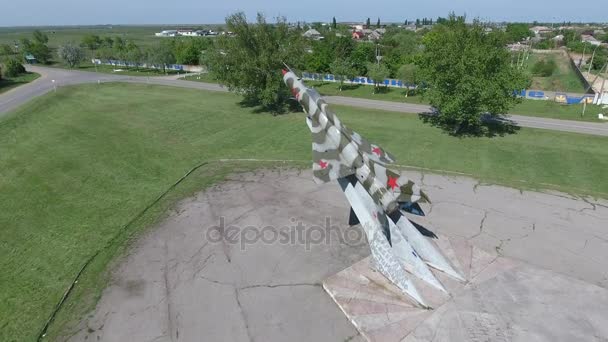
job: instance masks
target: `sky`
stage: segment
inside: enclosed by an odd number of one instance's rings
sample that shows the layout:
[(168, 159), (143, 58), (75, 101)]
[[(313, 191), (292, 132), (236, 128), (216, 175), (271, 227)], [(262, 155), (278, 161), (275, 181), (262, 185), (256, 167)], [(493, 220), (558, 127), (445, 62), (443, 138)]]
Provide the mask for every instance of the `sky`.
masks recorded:
[(406, 19), (445, 16), (451, 11), (460, 14), (466, 13), (467, 17), (493, 21), (534, 21), (561, 22), (565, 21), (580, 22), (608, 22), (608, 0), (588, 0), (583, 3), (574, 2), (570, 0), (534, 0), (530, 1), (514, 0), (425, 0), (419, 1), (397, 0), (345, 0), (341, 1), (321, 0), (296, 1), (292, 0), (183, 0), (176, 1), (164, 0), (91, 0), (87, 1), (67, 0), (28, 0), (27, 5), (18, 1), (7, 1), (1, 6), (3, 13), (0, 17), (0, 26), (84, 25), (103, 24), (189, 24), (222, 23), (228, 14), (243, 10), (252, 21), (257, 12), (263, 12), (268, 18), (284, 16), (290, 21), (299, 21), (312, 22), (316, 21), (329, 22), (334, 15), (338, 21), (363, 21), (369, 16), (374, 23), (378, 17), (384, 22), (402, 22)]

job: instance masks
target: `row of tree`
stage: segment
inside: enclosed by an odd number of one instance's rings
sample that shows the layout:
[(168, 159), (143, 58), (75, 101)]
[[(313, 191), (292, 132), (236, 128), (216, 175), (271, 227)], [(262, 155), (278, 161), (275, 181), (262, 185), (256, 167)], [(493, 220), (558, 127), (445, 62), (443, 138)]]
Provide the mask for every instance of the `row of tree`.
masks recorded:
[[(436, 123), (455, 133), (480, 129), (482, 125), (481, 117), (483, 113), (497, 114), (505, 113), (520, 100), (514, 91), (529, 87), (529, 79), (522, 71), (510, 65), (511, 54), (505, 48), (506, 37), (503, 32), (488, 34), (481, 23), (465, 24), (465, 18), (452, 14), (422, 38), (413, 33), (389, 33), (381, 43), (381, 48), (386, 50), (381, 61), (376, 60), (376, 45), (367, 43), (357, 44), (344, 37), (328, 37), (326, 41), (311, 43), (302, 38), (301, 33), (290, 29), (284, 19), (279, 19), (277, 23), (268, 23), (263, 15), (258, 14), (256, 24), (250, 24), (243, 13), (237, 13), (227, 17), (226, 24), (229, 30), (236, 33), (236, 37), (219, 37), (214, 47), (205, 54), (205, 63), (219, 81), (230, 89), (244, 96), (244, 103), (258, 106), (276, 113), (282, 112), (295, 104), (288, 89), (283, 85), (280, 70), (286, 64), (299, 70), (332, 71), (338, 75), (351, 76), (362, 71), (375, 80), (383, 80), (387, 75), (402, 73), (424, 85), (423, 89), (430, 103), (441, 114), (434, 117)], [(392, 58), (398, 67), (391, 67)]]
[(142, 63), (150, 61), (160, 64), (170, 64), (175, 63), (179, 64), (198, 65), (201, 58), (202, 53), (212, 44), (209, 38), (201, 37), (176, 38), (172, 39), (163, 39), (155, 45), (144, 48), (139, 46), (133, 40), (126, 40), (121, 37), (100, 37), (96, 35), (87, 35), (81, 40), (81, 45), (90, 51), (92, 57), (106, 60), (110, 59), (128, 61), (136, 63)]

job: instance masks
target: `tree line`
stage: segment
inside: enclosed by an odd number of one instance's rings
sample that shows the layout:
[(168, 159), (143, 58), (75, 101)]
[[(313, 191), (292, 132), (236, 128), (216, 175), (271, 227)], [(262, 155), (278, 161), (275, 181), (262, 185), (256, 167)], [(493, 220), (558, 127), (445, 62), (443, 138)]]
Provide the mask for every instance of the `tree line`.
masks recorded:
[(324, 40), (312, 41), (302, 38), (301, 29), (291, 29), (284, 18), (271, 24), (259, 13), (254, 24), (248, 23), (245, 13), (236, 13), (226, 18), (226, 24), (229, 30), (236, 33), (236, 37), (219, 37), (205, 55), (205, 63), (215, 78), (231, 90), (243, 95), (245, 103), (278, 113), (284, 112), (295, 105), (288, 88), (283, 85), (280, 70), (286, 64), (298, 70), (329, 72), (348, 77), (358, 74), (366, 74), (377, 82), (388, 76), (394, 76), (407, 80), (414, 80), (430, 103), (440, 114), (432, 117), (434, 123), (455, 134), (484, 131), (482, 114), (498, 115), (505, 112), (521, 100), (515, 91), (527, 88), (530, 83), (529, 78), (520, 70), (510, 65), (511, 54), (505, 47), (507, 38), (504, 32), (487, 33), (481, 23), (477, 21), (466, 25), (464, 17), (452, 14), (440, 24), (436, 25), (424, 36), (404, 30), (387, 30), (387, 34), (377, 44), (353, 42), (351, 38), (326, 34)]

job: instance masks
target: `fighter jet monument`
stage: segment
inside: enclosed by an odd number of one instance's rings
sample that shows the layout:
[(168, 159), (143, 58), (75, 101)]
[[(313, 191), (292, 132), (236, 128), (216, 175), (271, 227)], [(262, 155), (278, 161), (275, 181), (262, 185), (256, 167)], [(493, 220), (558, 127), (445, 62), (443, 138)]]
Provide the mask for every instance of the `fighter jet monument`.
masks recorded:
[(283, 79), (307, 115), (306, 120), (312, 136), (313, 168), (313, 179), (319, 184), (337, 181), (351, 206), (349, 225), (355, 225), (360, 223), (367, 237), (370, 246), (372, 266), (422, 307), (429, 308), (409, 277), (415, 276), (441, 291), (446, 292), (445, 288), (433, 274), (429, 267), (436, 269), (460, 281), (465, 280), (435, 246), (419, 232), (403, 213), (407, 212), (417, 215), (424, 215), (419, 203), (429, 202), (427, 195), (411, 180), (386, 167), (395, 161), (393, 156), (379, 146), (369, 142), (360, 135), (343, 125), (339, 119), (329, 108), (318, 92), (305, 86), (302, 80), (291, 70), (283, 70)]

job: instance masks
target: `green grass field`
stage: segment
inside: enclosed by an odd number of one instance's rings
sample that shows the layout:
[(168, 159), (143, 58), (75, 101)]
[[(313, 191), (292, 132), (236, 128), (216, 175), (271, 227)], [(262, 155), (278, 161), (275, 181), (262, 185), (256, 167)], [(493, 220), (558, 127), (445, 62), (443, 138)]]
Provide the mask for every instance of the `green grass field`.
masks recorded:
[[(596, 115), (602, 112), (602, 107), (594, 105), (588, 105), (584, 116), (581, 115), (582, 111), (582, 105), (566, 105), (551, 101), (534, 100), (524, 99), (521, 103), (515, 106), (509, 113), (530, 116), (581, 121), (600, 122)], [(420, 96), (408, 96), (406, 99), (404, 90), (396, 88), (385, 88), (379, 93), (373, 94), (371, 86), (365, 86), (359, 85), (351, 86), (347, 86), (340, 92), (337, 83), (319, 82), (309, 82), (306, 83), (315, 87), (322, 95), (336, 95), (390, 101), (403, 102), (421, 104), (429, 104), (426, 100)]]
[(0, 79), (0, 94), (5, 92), (16, 87), (29, 83), (40, 77), (40, 75), (36, 73), (26, 73), (16, 77), (8, 78), (4, 78)]
[(38, 29), (47, 34), (49, 38), (49, 47), (56, 48), (62, 44), (71, 41), (79, 43), (86, 34), (94, 34), (103, 37), (109, 36), (114, 37), (118, 36), (124, 39), (132, 40), (138, 45), (145, 47), (155, 45), (161, 38), (155, 37), (154, 34), (164, 29), (173, 29), (179, 26), (174, 25), (160, 26), (155, 25), (145, 26), (105, 25), (103, 26), (72, 26), (50, 27), (8, 27), (0, 28), (0, 44), (7, 44), (12, 45), (16, 42), (18, 43), (21, 38), (27, 38), (31, 39), (33, 31)]
[[(529, 116), (568, 120), (595, 122), (604, 122), (598, 119), (597, 114), (607, 112), (597, 105), (588, 105), (585, 111), (585, 115), (582, 115), (583, 105), (566, 105), (551, 101), (534, 100), (524, 99), (521, 103), (515, 106), (509, 113)], [(306, 81), (307, 85), (313, 87), (323, 95), (328, 96), (343, 96), (387, 101), (402, 102), (418, 104), (428, 104), (428, 101), (419, 95), (405, 97), (405, 90), (397, 88), (381, 88), (379, 93), (373, 94), (373, 87), (361, 85), (344, 85), (341, 92), (337, 83), (314, 81)], [(185, 80), (213, 83), (218, 83), (211, 74), (207, 74), (184, 76)]]
[[(34, 339), (65, 290), (86, 259), (110, 241), (121, 228), (149, 203), (197, 163), (222, 158), (310, 159), (310, 135), (300, 113), (274, 117), (239, 106), (239, 97), (232, 94), (147, 85), (111, 84), (64, 87), (32, 101), (0, 120), (0, 201), (1, 253), (0, 296), (0, 341), (21, 341)], [(344, 123), (396, 154), (400, 164), (471, 174), (484, 181), (525, 188), (544, 188), (608, 197), (608, 182), (604, 176), (608, 163), (608, 138), (523, 128), (515, 134), (492, 138), (455, 138), (423, 123), (415, 115), (342, 107), (335, 107)], [(175, 201), (220, 180), (228, 173), (253, 167), (270, 167), (272, 163), (253, 165), (211, 163), (194, 174), (163, 201), (115, 241), (89, 268), (51, 330), (51, 338), (60, 334), (66, 323), (72, 322), (91, 309), (106, 283), (105, 271), (113, 256), (122, 251), (133, 235), (156, 222)]]
[(569, 59), (566, 55), (559, 53), (549, 53), (543, 54), (537, 53), (533, 53), (525, 64), (525, 67), (528, 72), (531, 72), (532, 68), (537, 61), (544, 60), (546, 61), (553, 60), (557, 63), (557, 68), (553, 74), (553, 75), (546, 77), (536, 76), (532, 77), (532, 84), (531, 89), (562, 92), (585, 93), (584, 86), (570, 65)]

